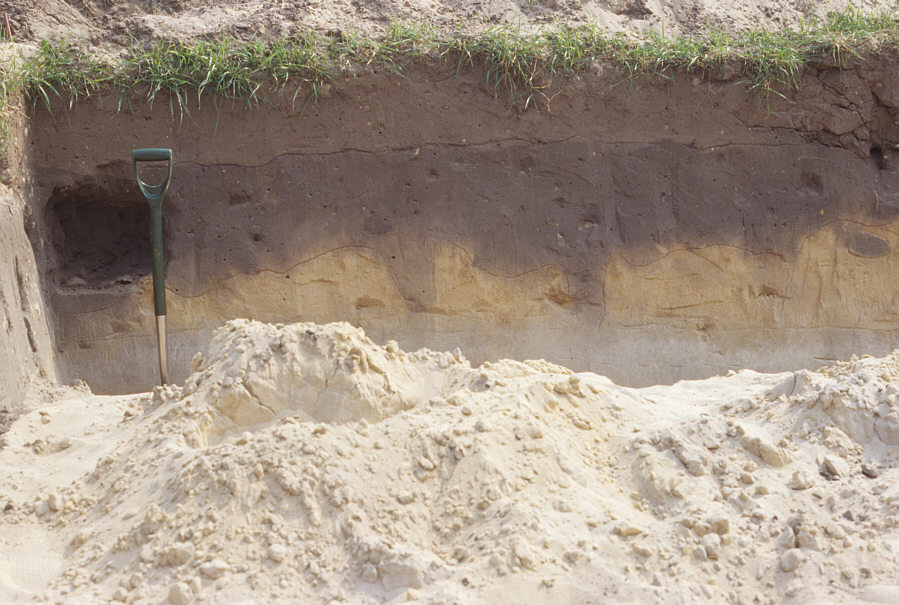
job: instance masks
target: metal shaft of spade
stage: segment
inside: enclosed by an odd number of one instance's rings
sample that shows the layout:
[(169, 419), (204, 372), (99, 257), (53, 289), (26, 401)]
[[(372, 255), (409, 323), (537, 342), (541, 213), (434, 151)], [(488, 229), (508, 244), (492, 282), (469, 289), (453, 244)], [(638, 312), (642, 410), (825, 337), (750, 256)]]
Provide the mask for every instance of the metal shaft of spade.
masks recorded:
[[(150, 148), (146, 149), (135, 149), (132, 153), (132, 161), (135, 179), (141, 192), (149, 203), (150, 239), (152, 251), (152, 265), (153, 289), (160, 376), (161, 384), (168, 384), (166, 352), (166, 305), (162, 219), (162, 201), (172, 176), (172, 149)], [(138, 162), (161, 162), (168, 161), (167, 175), (160, 185), (148, 185), (141, 180), (138, 169)]]

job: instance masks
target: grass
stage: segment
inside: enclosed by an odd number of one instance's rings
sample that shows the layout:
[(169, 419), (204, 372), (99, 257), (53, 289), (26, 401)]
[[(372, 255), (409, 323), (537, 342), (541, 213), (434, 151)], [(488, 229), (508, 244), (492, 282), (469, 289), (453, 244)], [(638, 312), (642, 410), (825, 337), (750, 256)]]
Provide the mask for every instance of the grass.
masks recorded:
[(18, 73), (7, 64), (0, 62), (0, 182), (5, 184), (8, 178), (7, 167), (8, 158), (6, 153), (11, 130), (10, 121), (16, 105), (14, 98), (21, 94), (21, 87)]
[(425, 24), (397, 24), (377, 41), (354, 33), (321, 36), (310, 33), (266, 43), (229, 40), (203, 40), (186, 43), (160, 39), (148, 45), (133, 42), (113, 55), (103, 57), (89, 52), (70, 40), (44, 41), (31, 58), (15, 66), (0, 67), (0, 115), (9, 97), (17, 93), (52, 110), (60, 101), (69, 108), (81, 100), (98, 94), (118, 95), (120, 108), (165, 99), (174, 115), (183, 115), (208, 99), (217, 106), (224, 101), (241, 102), (251, 109), (267, 101), (272, 93), (288, 87), (293, 90), (293, 99), (316, 100), (323, 85), (336, 76), (381, 69), (403, 76), (414, 62), (450, 62), (458, 72), (480, 70), (485, 87), (512, 107), (527, 109), (549, 99), (549, 89), (586, 73), (598, 63), (614, 67), (613, 85), (639, 78), (673, 78), (678, 74), (698, 74), (706, 78), (714, 69), (734, 74), (762, 104), (773, 94), (783, 96), (799, 86), (803, 68), (812, 63), (828, 62), (842, 68), (886, 48), (895, 49), (899, 41), (899, 22), (893, 13), (870, 15), (851, 9), (790, 28), (753, 31), (737, 35), (713, 30), (703, 37), (668, 36), (656, 31), (642, 38), (589, 26), (557, 28), (530, 34), (514, 27), (489, 28), (476, 36), (443, 36)]
[(79, 99), (88, 97), (101, 90), (116, 79), (116, 71), (112, 64), (104, 62), (93, 55), (64, 39), (56, 43), (42, 42), (37, 56), (24, 64), (23, 68), (19, 74), (21, 87), (29, 98), (43, 101), (49, 109), (51, 105), (51, 99), (67, 95), (70, 109)]

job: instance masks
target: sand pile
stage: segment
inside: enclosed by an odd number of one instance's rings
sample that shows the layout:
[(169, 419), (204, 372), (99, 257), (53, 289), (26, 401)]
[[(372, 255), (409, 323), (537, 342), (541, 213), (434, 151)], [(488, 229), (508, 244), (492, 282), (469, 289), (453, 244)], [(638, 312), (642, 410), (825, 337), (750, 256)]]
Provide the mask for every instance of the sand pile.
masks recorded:
[(764, 375), (746, 370), (726, 377), (637, 390), (618, 387), (603, 377), (537, 361), (502, 361), (473, 368), (459, 353), (403, 352), (393, 342), (381, 347), (347, 324), (273, 326), (239, 319), (223, 327), (185, 385), (129, 397), (95, 397), (83, 391), (69, 392), (19, 418), (2, 438), (0, 491), (0, 598), (6, 602), (126, 603), (456, 603), (899, 602), (899, 492), (896, 467), (899, 438), (899, 355), (855, 360), (820, 371)]
[(271, 420), (285, 413), (295, 414), (299, 420), (327, 422), (376, 421), (458, 388), (457, 382), (468, 378), (459, 372), (471, 372), (470, 366), (460, 362), (460, 354), (436, 353), (426, 350), (410, 354), (400, 352), (394, 340), (379, 348), (367, 338), (362, 330), (346, 324), (333, 324), (325, 329), (313, 324), (271, 325), (235, 320), (218, 332), (211, 343), (207, 359), (198, 353), (193, 360), (194, 370), (181, 395), (195, 400), (215, 402), (215, 408), (236, 425), (243, 426)]

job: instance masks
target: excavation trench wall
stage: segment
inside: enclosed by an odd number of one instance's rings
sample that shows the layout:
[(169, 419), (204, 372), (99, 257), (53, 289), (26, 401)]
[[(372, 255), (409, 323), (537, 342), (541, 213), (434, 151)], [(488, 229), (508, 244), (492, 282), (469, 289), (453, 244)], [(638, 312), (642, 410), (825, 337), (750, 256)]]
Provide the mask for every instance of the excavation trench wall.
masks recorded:
[(0, 163), (0, 172), (4, 176), (0, 182), (0, 434), (4, 431), (30, 386), (37, 380), (51, 381), (56, 379), (55, 358), (36, 256), (28, 237), (34, 224), (30, 202), (33, 198), (29, 155), (26, 143), (28, 127), (24, 114), (14, 111), (9, 117), (5, 141), (7, 154)]
[(32, 232), (63, 379), (83, 378), (98, 392), (120, 392), (151, 388), (157, 377), (145, 204), (131, 182), (130, 149), (138, 147), (172, 147), (177, 164), (165, 204), (171, 372), (180, 381), (216, 326), (235, 316), (275, 322), (344, 320), (363, 327), (377, 341), (396, 339), (404, 347), (460, 348), (474, 360), (541, 357), (634, 386), (707, 376), (746, 366), (766, 371), (819, 365), (854, 354), (883, 354), (896, 346), (899, 301), (899, 164), (893, 161), (899, 91), (895, 57), (885, 57), (851, 70), (809, 69), (791, 103), (773, 97), (762, 110), (739, 84), (678, 76), (673, 82), (625, 83), (611, 88), (608, 74), (592, 74), (553, 96), (547, 108), (518, 114), (480, 87), (480, 75), (458, 76), (442, 65), (416, 68), (404, 77), (375, 73), (331, 84), (318, 104), (290, 103), (290, 96), (254, 111), (208, 103), (173, 121), (168, 102), (117, 113), (117, 98), (81, 103), (72, 112), (33, 110), (28, 147), (33, 186), (27, 192), (36, 225)]

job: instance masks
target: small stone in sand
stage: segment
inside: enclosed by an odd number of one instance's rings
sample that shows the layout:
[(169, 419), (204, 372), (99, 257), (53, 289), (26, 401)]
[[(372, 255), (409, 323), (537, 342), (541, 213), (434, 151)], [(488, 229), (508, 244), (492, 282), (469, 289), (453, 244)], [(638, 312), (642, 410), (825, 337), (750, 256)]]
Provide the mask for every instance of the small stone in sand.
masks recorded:
[(199, 569), (201, 574), (211, 579), (217, 579), (226, 573), (230, 567), (227, 563), (220, 559), (213, 559), (213, 560), (202, 564)]
[(712, 560), (716, 560), (719, 558), (722, 544), (720, 535), (716, 533), (711, 533), (704, 535), (700, 542), (705, 551), (708, 558)]
[(812, 475), (805, 471), (795, 471), (789, 483), (789, 487), (794, 490), (799, 491), (808, 489), (812, 487), (814, 483)]
[(798, 549), (795, 548), (785, 551), (781, 557), (779, 565), (781, 570), (788, 573), (796, 570), (801, 562), (802, 558), (802, 552)]
[(173, 605), (190, 605), (194, 599), (193, 593), (187, 583), (183, 582), (177, 582), (170, 587), (168, 597)]

